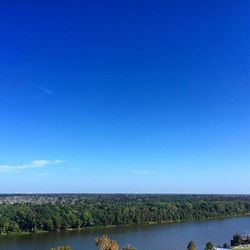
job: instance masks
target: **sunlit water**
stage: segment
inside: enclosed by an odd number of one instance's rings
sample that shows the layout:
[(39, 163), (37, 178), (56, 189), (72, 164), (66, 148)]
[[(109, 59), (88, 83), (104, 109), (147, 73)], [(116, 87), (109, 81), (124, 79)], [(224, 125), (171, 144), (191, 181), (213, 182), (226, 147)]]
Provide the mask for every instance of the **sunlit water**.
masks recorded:
[(185, 250), (188, 243), (191, 240), (195, 241), (199, 249), (203, 249), (206, 242), (210, 240), (217, 244), (229, 243), (232, 236), (235, 232), (239, 232), (245, 234), (250, 232), (250, 217), (238, 217), (236, 218), (195, 222), (182, 223), (167, 225), (153, 225), (143, 226), (125, 227), (101, 230), (77, 231), (53, 233), (13, 236), (4, 236), (0, 237), (0, 250), (48, 250), (49, 248), (61, 245), (68, 245), (72, 246), (73, 250), (96, 250), (94, 241), (96, 237), (106, 233), (113, 239), (117, 240), (122, 247), (130, 243), (135, 246), (138, 250)]

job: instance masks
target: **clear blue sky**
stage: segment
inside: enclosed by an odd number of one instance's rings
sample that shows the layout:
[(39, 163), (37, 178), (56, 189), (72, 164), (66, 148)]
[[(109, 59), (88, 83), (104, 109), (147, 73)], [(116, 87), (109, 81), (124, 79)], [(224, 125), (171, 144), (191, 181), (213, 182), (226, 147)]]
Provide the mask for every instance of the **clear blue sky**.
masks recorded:
[(249, 173), (250, 169), (250, 22), (249, 14), (250, 8), (249, 1), (133, 1), (1, 1), (0, 10), (0, 192), (130, 192), (173, 193), (250, 193)]

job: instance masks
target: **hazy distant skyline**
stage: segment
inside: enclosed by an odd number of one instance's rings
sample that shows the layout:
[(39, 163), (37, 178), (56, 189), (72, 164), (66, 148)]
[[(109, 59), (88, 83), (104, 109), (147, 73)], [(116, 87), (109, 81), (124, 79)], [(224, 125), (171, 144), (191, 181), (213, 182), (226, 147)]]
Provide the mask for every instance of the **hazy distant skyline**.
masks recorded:
[(248, 173), (250, 169), (250, 70), (249, 1), (68, 1), (3, 1), (0, 5), (1, 32), (0, 51), (0, 192), (14, 193), (29, 192), (77, 192), (178, 193), (250, 193)]

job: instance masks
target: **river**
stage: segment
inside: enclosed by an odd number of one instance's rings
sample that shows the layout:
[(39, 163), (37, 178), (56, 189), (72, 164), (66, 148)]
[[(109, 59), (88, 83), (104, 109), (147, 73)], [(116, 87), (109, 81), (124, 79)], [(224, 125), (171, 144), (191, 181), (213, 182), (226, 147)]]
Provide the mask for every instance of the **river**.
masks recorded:
[(108, 229), (79, 231), (73, 231), (54, 233), (48, 233), (40, 234), (0, 236), (0, 250), (46, 250), (61, 245), (68, 245), (72, 246), (73, 250), (96, 250), (95, 242), (94, 241), (96, 237), (106, 233), (113, 239), (117, 240), (122, 247), (130, 243), (135, 246), (138, 250), (185, 250), (188, 243), (190, 240), (194, 240), (199, 249), (203, 249), (206, 242), (210, 240), (216, 244), (230, 243), (230, 239), (235, 232), (246, 234), (250, 232), (250, 217), (235, 217), (237, 218), (232, 218), (195, 222), (189, 222), (183, 223), (140, 226), (132, 226)]

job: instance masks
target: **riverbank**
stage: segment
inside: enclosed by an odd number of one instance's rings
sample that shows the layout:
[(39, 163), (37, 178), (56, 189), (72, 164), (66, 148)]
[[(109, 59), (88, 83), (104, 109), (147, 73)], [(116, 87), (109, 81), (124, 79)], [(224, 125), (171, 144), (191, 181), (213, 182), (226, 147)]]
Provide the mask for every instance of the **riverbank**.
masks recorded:
[(198, 220), (197, 219), (193, 220), (182, 220), (184, 221), (179, 220), (173, 221), (175, 220), (161, 221), (154, 221), (145, 223), (137, 224), (114, 225), (102, 225), (94, 226), (79, 228), (70, 228), (62, 230), (48, 231), (44, 230), (24, 231), (13, 232), (5, 233), (1, 233), (0, 236), (11, 236), (11, 235), (15, 236), (20, 235), (41, 234), (47, 234), (57, 232), (75, 232), (79, 231), (80, 232), (89, 231), (102, 230), (116, 228), (124, 228), (140, 226), (161, 225), (165, 224), (167, 225), (172, 224), (176, 224), (192, 222), (197, 222), (197, 223), (206, 221), (217, 220), (229, 219), (231, 218), (246, 217), (250, 216), (250, 212), (245, 214), (241, 214), (228, 216), (212, 217), (207, 218)]
[(233, 234), (236, 232), (244, 232), (250, 230), (250, 216), (246, 216), (242, 217), (238, 217), (222, 219), (197, 221), (182, 223), (158, 224), (115, 227), (107, 228), (99, 227), (98, 230), (89, 229), (81, 230), (72, 230), (57, 232), (9, 236), (0, 237), (0, 250), (47, 250), (53, 247), (61, 245), (70, 245), (75, 250), (80, 250), (84, 249), (91, 250), (96, 250), (95, 239), (105, 234), (109, 235), (113, 239), (119, 242), (123, 247), (130, 243), (139, 250), (161, 250), (186, 249), (189, 241), (191, 240), (195, 242), (199, 250), (204, 249), (206, 242), (210, 241), (217, 245), (229, 244)]

